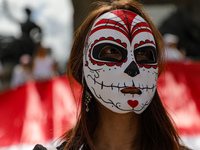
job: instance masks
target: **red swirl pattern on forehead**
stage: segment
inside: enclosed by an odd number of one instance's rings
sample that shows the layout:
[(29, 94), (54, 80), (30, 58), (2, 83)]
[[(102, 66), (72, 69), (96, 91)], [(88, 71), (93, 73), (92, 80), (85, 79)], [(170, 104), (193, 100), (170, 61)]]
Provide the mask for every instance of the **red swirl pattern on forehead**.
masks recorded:
[[(134, 37), (138, 34), (142, 32), (148, 32), (152, 34), (152, 32), (149, 26), (146, 22), (142, 22), (138, 23), (133, 27), (132, 28), (132, 24), (137, 15), (137, 14), (130, 11), (124, 10), (116, 10), (114, 11), (108, 12), (114, 14), (117, 16), (109, 19), (105, 18), (104, 18), (100, 20), (95, 24), (93, 28), (95, 28), (90, 32), (90, 36), (94, 33), (102, 29), (110, 29), (118, 31), (125, 35), (130, 42), (131, 43)], [(121, 21), (117, 21), (114, 19), (119, 18), (120, 18)]]
[[(127, 31), (125, 27), (121, 24), (120, 23), (113, 20), (105, 19), (101, 19), (101, 20), (97, 22), (94, 26), (95, 27), (99, 25), (106, 24), (106, 25), (111, 24), (109, 25), (114, 25), (114, 27), (118, 27), (115, 29), (119, 31), (118, 28), (121, 28), (122, 32), (121, 30), (120, 32), (127, 34)], [(101, 26), (102, 28), (99, 28), (91, 32), (90, 35), (94, 33), (96, 31), (101, 29), (106, 26)]]
[(133, 34), (137, 29), (144, 28), (149, 28), (150, 29), (149, 25), (145, 22), (139, 22), (141, 23), (137, 23), (133, 28), (131, 32), (132, 36)]
[[(92, 59), (91, 54), (92, 49), (95, 44), (100, 41), (107, 40), (115, 41), (116, 42), (123, 46), (125, 49), (127, 46), (127, 44), (122, 42), (121, 41), (120, 39), (116, 39), (116, 40), (112, 37), (106, 37), (108, 38), (102, 37), (98, 40), (95, 40), (93, 44), (92, 42), (90, 49), (89, 48), (89, 53), (88, 55), (89, 59), (93, 65), (97, 64), (99, 66), (105, 65), (106, 64), (108, 66), (112, 66), (116, 65), (117, 66), (121, 66), (122, 64), (123, 63), (127, 61), (127, 57), (123, 62), (116, 63), (106, 62), (99, 62)], [(86, 62), (85, 66), (89, 65), (88, 64), (88, 62)]]

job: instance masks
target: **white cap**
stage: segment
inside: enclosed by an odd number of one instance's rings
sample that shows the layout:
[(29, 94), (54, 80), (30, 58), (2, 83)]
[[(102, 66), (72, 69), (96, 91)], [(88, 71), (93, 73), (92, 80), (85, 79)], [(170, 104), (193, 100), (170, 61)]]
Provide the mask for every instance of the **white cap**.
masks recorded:
[(178, 36), (168, 33), (163, 36), (164, 42), (166, 45), (174, 43), (178, 43), (179, 39)]

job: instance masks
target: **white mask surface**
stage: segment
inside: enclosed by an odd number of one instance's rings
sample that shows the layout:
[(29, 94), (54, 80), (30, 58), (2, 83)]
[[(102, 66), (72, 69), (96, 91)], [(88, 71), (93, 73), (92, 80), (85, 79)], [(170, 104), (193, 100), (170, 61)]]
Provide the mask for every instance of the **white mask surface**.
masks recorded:
[(133, 12), (125, 10), (113, 10), (102, 15), (97, 19), (92, 27), (89, 37), (84, 50), (83, 69), (86, 82), (93, 95), (99, 102), (112, 111), (118, 113), (127, 113), (133, 111), (138, 114), (142, 113), (149, 105), (156, 91), (158, 66), (157, 68), (157, 52), (153, 35), (149, 26), (143, 18)]

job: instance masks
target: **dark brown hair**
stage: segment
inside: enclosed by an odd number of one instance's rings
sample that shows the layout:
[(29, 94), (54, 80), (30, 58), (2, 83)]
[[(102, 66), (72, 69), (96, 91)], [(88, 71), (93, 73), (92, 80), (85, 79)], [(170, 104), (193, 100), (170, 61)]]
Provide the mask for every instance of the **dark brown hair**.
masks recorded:
[[(163, 46), (162, 37), (157, 29), (143, 10), (141, 5), (137, 2), (133, 0), (116, 0), (109, 3), (101, 2), (96, 2), (94, 11), (92, 11), (83, 23), (76, 32), (74, 41), (70, 56), (68, 61), (67, 74), (71, 79), (71, 85), (73, 89), (73, 77), (82, 87), (82, 96), (80, 100), (81, 108), (78, 120), (76, 125), (70, 130), (65, 133), (64, 138), (68, 142), (65, 148), (66, 150), (70, 148), (75, 150), (79, 149), (83, 145), (88, 146), (93, 150), (95, 149), (92, 139), (93, 134), (98, 123), (98, 115), (97, 102), (93, 99), (89, 105), (90, 109), (89, 113), (86, 113), (85, 108), (85, 96), (86, 86), (85, 81), (82, 76), (83, 72), (83, 52), (84, 46), (91, 28), (95, 20), (101, 15), (112, 10), (121, 9), (125, 9), (136, 13), (145, 19), (149, 25), (153, 33), (156, 43), (158, 55), (159, 76), (162, 71), (164, 67)], [(178, 135), (168, 114), (163, 106), (158, 94), (157, 90), (152, 101), (148, 108), (141, 114), (139, 116), (139, 126), (140, 124), (139, 135), (141, 140), (140, 145), (141, 150), (179, 150), (181, 146), (179, 142), (180, 139)]]

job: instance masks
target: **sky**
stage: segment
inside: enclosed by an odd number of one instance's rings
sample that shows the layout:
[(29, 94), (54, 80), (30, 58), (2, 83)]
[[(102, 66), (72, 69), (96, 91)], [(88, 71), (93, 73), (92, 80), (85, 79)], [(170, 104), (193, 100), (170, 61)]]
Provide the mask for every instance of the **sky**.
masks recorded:
[(0, 35), (7, 36), (13, 36), (17, 38), (19, 37), (21, 33), (19, 24), (10, 19), (5, 15), (3, 2), (6, 1), (8, 5), (10, 12), (14, 18), (20, 22), (24, 22), (26, 20), (26, 16), (24, 12), (24, 8), (27, 7), (32, 9), (32, 15), (31, 19), (42, 28), (44, 34), (42, 43), (44, 46), (52, 49), (52, 54), (56, 61), (62, 66), (66, 62), (69, 55), (70, 50), (72, 41), (73, 29), (73, 8), (71, 0), (0, 0), (0, 23), (1, 21), (0, 30)]

